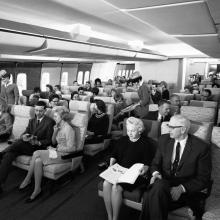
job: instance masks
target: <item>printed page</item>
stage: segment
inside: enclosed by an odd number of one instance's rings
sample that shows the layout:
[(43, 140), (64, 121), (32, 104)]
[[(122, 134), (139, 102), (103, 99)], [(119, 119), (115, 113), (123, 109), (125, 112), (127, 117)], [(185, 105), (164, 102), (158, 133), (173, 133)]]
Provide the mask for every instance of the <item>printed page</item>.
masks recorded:
[(116, 184), (118, 182), (118, 178), (124, 174), (126, 172), (127, 168), (125, 168), (116, 163), (117, 164), (115, 164), (111, 166), (100, 174), (99, 176), (104, 179), (113, 184)]
[(141, 168), (143, 168), (144, 164), (140, 163), (137, 163), (135, 164), (124, 173), (124, 175), (120, 176), (118, 180), (118, 182), (125, 183), (134, 184), (140, 173)]

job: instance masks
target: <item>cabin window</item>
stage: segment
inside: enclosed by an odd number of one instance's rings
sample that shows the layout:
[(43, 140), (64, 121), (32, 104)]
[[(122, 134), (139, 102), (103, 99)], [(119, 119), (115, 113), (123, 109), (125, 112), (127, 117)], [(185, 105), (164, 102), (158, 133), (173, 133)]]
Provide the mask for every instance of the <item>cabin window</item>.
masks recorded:
[(84, 80), (83, 84), (87, 83), (85, 82), (88, 81), (89, 81), (90, 77), (90, 71), (86, 71), (84, 75)]
[[(26, 90), (27, 88), (27, 77), (26, 73), (19, 73), (17, 76), (17, 84), (20, 96), (22, 94), (22, 90)], [(11, 79), (13, 80), (12, 77)]]
[(83, 84), (83, 72), (81, 71), (79, 71), (77, 76), (77, 80), (78, 84)]
[(61, 86), (67, 86), (68, 84), (68, 72), (63, 72), (61, 76)]
[(90, 79), (90, 77), (92, 65), (91, 63), (79, 63), (78, 65), (78, 69), (77, 80), (78, 84), (85, 84), (87, 80), (88, 82)]
[(46, 85), (49, 84), (50, 80), (50, 73), (48, 72), (43, 72), (41, 78), (41, 89), (42, 91), (46, 91)]

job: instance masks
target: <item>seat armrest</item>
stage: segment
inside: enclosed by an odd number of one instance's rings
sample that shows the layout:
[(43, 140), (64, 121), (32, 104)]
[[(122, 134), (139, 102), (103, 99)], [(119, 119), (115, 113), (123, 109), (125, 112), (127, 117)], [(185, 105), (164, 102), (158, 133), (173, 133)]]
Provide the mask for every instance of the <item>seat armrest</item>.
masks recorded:
[(79, 150), (81, 151), (76, 151), (68, 154), (66, 155), (61, 156), (61, 157), (63, 160), (68, 159), (69, 159), (81, 156), (83, 155), (83, 150)]

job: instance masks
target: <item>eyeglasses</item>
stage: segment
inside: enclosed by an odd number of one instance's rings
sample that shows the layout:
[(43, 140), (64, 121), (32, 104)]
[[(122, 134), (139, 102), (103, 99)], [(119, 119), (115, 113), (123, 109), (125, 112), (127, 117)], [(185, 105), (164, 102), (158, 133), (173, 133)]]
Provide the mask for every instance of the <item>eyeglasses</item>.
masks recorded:
[(173, 126), (169, 125), (167, 126), (171, 129), (180, 128), (184, 126)]

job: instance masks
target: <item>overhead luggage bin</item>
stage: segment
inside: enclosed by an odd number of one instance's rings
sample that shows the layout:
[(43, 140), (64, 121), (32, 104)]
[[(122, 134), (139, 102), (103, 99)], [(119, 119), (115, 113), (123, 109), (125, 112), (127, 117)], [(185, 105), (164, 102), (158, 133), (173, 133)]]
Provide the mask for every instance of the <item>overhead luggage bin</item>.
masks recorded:
[(12, 32), (0, 31), (0, 42), (1, 54), (6, 53), (21, 54), (25, 54), (27, 51), (35, 49), (40, 47), (44, 44), (45, 40), (46, 39), (40, 36), (37, 36), (25, 34), (14, 33)]

